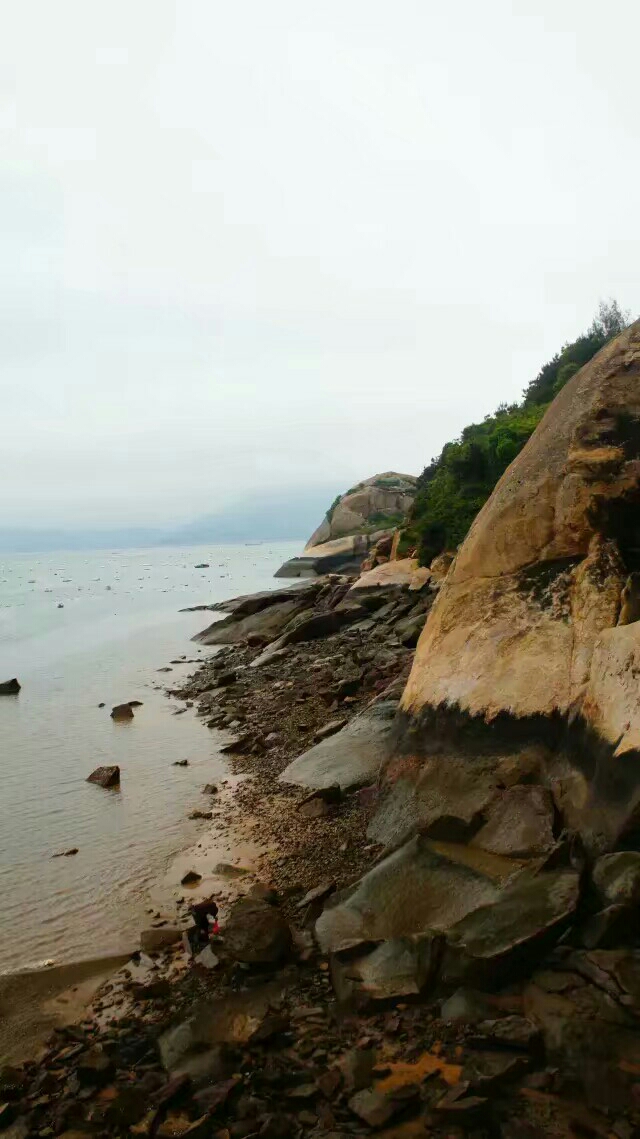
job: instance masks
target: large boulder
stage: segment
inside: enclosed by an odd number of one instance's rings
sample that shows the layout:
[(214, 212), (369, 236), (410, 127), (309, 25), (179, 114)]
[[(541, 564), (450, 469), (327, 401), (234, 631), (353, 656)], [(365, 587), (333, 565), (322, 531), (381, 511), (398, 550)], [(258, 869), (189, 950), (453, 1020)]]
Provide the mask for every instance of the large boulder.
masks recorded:
[(534, 875), (525, 874), (508, 884), (498, 899), (473, 909), (448, 931), (443, 976), (446, 983), (467, 983), (496, 988), (504, 986), (513, 975), (526, 972), (558, 939), (572, 919), (579, 899), (579, 874), (571, 867), (551, 872)]
[(259, 899), (245, 897), (236, 901), (232, 907), (224, 927), (224, 943), (225, 951), (231, 958), (242, 963), (252, 965), (276, 965), (288, 956), (292, 947), (292, 937), (290, 928), (285, 918), (277, 908)]
[(399, 588), (406, 586), (413, 591), (417, 591), (423, 588), (428, 582), (431, 576), (430, 570), (425, 567), (419, 567), (417, 559), (405, 558), (398, 560), (384, 562), (362, 573), (351, 587), (352, 593), (364, 590), (373, 590), (395, 586)]
[(434, 931), (446, 931), (469, 912), (498, 899), (501, 884), (518, 871), (519, 866), (504, 859), (475, 858), (465, 847), (454, 848), (451, 843), (441, 852), (436, 845), (418, 836), (374, 866), (356, 885), (331, 897), (316, 924), (316, 935), (323, 952), (341, 952), (368, 942), (403, 938)]
[[(640, 765), (632, 761), (640, 749), (640, 707), (637, 678), (640, 673), (640, 605), (636, 599), (640, 541), (640, 321), (603, 348), (560, 392), (526, 446), (507, 470), (476, 519), (442, 585), (417, 646), (413, 667), (403, 697), (405, 772), (419, 772), (419, 757), (436, 724), (440, 735), (453, 728), (460, 752), (499, 751), (506, 741), (547, 740), (554, 756), (546, 777), (566, 821), (596, 849), (606, 849), (633, 824), (640, 807)], [(395, 779), (403, 768), (396, 760)]]
[(356, 572), (367, 552), (375, 547), (383, 532), (388, 531), (391, 540), (393, 529), (404, 522), (415, 498), (417, 480), (415, 476), (390, 472), (384, 472), (362, 481), (334, 501), (320, 525), (314, 532), (300, 557), (291, 559), (278, 570), (276, 577), (309, 577), (328, 572)]
[(390, 519), (395, 524), (406, 517), (415, 497), (417, 480), (415, 476), (393, 472), (385, 472), (373, 476), (357, 484), (336, 500), (319, 526), (309, 540), (307, 548), (332, 539), (361, 532), (367, 527), (372, 528), (372, 523), (380, 531)]
[(369, 548), (369, 540), (366, 535), (356, 534), (324, 542), (320, 544), (307, 546), (302, 555), (288, 560), (278, 570), (274, 576), (278, 578), (313, 578), (330, 573), (354, 573), (358, 571)]
[(0, 695), (14, 695), (19, 693), (21, 686), (16, 677), (0, 683)]

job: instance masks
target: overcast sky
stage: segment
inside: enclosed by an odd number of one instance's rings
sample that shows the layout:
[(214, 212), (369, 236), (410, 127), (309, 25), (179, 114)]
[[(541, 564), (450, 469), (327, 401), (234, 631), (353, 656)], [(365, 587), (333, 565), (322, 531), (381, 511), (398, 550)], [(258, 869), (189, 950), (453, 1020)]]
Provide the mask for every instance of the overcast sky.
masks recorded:
[(34, 0), (0, 0), (0, 525), (165, 523), (215, 511), (229, 498), (272, 486), (347, 485), (382, 469), (418, 472), (465, 424), (515, 397), (557, 347), (587, 327), (602, 296), (639, 312), (640, 158), (637, 81), (638, 6), (630, 0), (456, 0)]

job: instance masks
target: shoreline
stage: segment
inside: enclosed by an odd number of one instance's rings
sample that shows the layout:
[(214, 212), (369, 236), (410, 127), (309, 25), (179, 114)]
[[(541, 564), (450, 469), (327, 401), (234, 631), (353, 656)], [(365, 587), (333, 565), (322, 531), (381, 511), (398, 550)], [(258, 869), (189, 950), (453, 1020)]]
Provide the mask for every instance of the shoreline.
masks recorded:
[[(203, 730), (214, 727), (212, 716), (217, 707), (216, 730), (222, 730), (225, 773), (218, 785), (218, 794), (203, 801), (202, 808), (213, 815), (189, 846), (168, 858), (162, 873), (148, 890), (150, 928), (188, 927), (188, 905), (213, 893), (220, 905), (222, 915), (257, 883), (268, 882), (282, 893), (284, 912), (296, 913), (294, 895), (303, 896), (323, 872), (337, 871), (338, 882), (355, 877), (371, 864), (373, 848), (363, 839), (367, 813), (354, 803), (339, 815), (307, 822), (292, 814), (300, 792), (275, 780), (290, 760), (312, 742), (317, 731), (336, 714), (336, 700), (304, 686), (291, 707), (290, 724), (280, 718), (278, 738), (269, 740), (274, 708), (271, 687), (275, 683), (286, 698), (289, 666), (277, 661), (267, 670), (249, 669), (264, 646), (249, 647), (244, 638), (236, 645), (224, 645), (204, 656), (194, 672), (171, 677), (176, 687), (159, 686), (167, 699), (175, 701), (201, 721)], [(21, 978), (29, 976), (24, 1005), (30, 1007), (28, 1038), (22, 1033), (23, 1044), (10, 1052), (24, 1059), (36, 1052), (48, 1030), (66, 1022), (64, 1007), (58, 1017), (45, 1007), (52, 993), (65, 995), (57, 977), (68, 979), (67, 989), (83, 984), (86, 976), (96, 976), (95, 986), (84, 985), (72, 1004), (75, 1015), (90, 1014), (104, 987), (112, 985), (118, 995), (126, 985), (119, 976), (132, 954), (95, 957), (0, 976), (0, 993), (21, 995)], [(251, 753), (245, 749), (231, 750), (231, 743), (240, 730), (239, 709), (227, 710), (236, 686), (225, 686), (212, 695), (216, 673), (237, 668), (252, 679), (243, 701), (250, 704), (256, 736), (268, 739)], [(329, 680), (334, 675), (336, 648), (362, 643), (362, 634), (345, 631), (297, 647), (305, 663), (299, 675), (319, 664), (318, 673)], [(338, 710), (346, 722), (355, 716), (389, 681), (389, 671), (365, 680), (356, 667), (346, 696), (339, 699)], [(310, 827), (319, 842), (316, 855), (305, 858), (301, 844)], [(116, 1017), (126, 1015), (130, 1003), (125, 999), (118, 1007), (109, 993), (106, 1005)], [(203, 875), (195, 886), (182, 886), (179, 881), (189, 869)], [(407, 663), (412, 653), (400, 648), (389, 669), (395, 679), (399, 659)], [(355, 578), (336, 578), (345, 592)], [(131, 937), (133, 953), (140, 938)], [(293, 587), (305, 594), (304, 583)]]
[[(586, 1135), (631, 1137), (640, 1121), (636, 1093), (638, 1064), (638, 951), (589, 949), (558, 937), (565, 925), (534, 908), (524, 935), (532, 941), (524, 970), (515, 924), (532, 892), (576, 889), (578, 869), (521, 863), (461, 844), (449, 833), (419, 833), (397, 848), (367, 836), (368, 822), (385, 795), (380, 755), (389, 756), (393, 720), (419, 629), (434, 593), (389, 587), (352, 599), (349, 580), (332, 578), (301, 588), (299, 620), (285, 632), (259, 636), (260, 612), (247, 636), (246, 613), (207, 631), (209, 642), (241, 634), (167, 695), (194, 705), (207, 727), (235, 732), (225, 746), (230, 770), (212, 799), (210, 824), (169, 869), (172, 876), (200, 865), (203, 877), (175, 909), (179, 917), (154, 922), (139, 951), (97, 987), (82, 1015), (69, 1029), (54, 1028), (34, 1063), (0, 1071), (0, 1089), (5, 1093), (0, 1128), (10, 1126), (10, 1139), (95, 1134), (115, 1139), (348, 1139), (377, 1133), (381, 1139), (444, 1139)], [(433, 891), (454, 931), (469, 920), (480, 922), (480, 937), (497, 939), (498, 962), (448, 939), (437, 924), (415, 931), (422, 895)], [(220, 904), (220, 932), (193, 958), (183, 939), (188, 899), (212, 893)], [(475, 906), (461, 922), (454, 913), (464, 890), (472, 890)], [(590, 1101), (591, 1062), (598, 1063), (600, 1100)], [(554, 942), (540, 941), (540, 925), (550, 921)], [(559, 838), (552, 856), (564, 857), (565, 846)], [(558, 1030), (579, 1031), (558, 1044)], [(396, 931), (383, 927), (389, 913)], [(394, 779), (393, 761), (383, 774)]]

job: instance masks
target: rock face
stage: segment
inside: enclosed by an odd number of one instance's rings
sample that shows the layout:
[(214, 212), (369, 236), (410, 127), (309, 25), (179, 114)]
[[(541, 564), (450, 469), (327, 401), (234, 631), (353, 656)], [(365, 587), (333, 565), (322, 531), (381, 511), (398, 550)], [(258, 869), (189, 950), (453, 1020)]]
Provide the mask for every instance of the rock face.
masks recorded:
[(301, 557), (291, 559), (281, 567), (276, 577), (310, 577), (329, 572), (351, 572), (357, 570), (369, 550), (376, 546), (380, 549), (380, 539), (385, 540), (391, 550), (393, 530), (405, 520), (415, 497), (417, 480), (415, 476), (390, 472), (384, 472), (362, 481), (338, 498), (309, 540)]
[[(424, 748), (428, 723), (473, 725), (486, 743), (488, 725), (493, 725), (492, 740), (504, 742), (508, 728), (519, 737), (552, 740), (553, 761), (545, 776), (568, 824), (605, 850), (631, 822), (640, 801), (640, 767), (630, 761), (640, 745), (640, 704), (637, 699), (640, 652), (640, 607), (633, 605), (634, 573), (640, 563), (640, 321), (603, 348), (560, 392), (531, 439), (503, 476), (476, 519), (444, 582), (420, 639), (402, 703), (405, 720), (405, 751)], [(587, 732), (591, 744), (559, 757), (559, 741), (567, 726)], [(622, 590), (628, 580), (623, 621), (619, 624)], [(608, 758), (599, 764), (585, 758), (599, 751)]]

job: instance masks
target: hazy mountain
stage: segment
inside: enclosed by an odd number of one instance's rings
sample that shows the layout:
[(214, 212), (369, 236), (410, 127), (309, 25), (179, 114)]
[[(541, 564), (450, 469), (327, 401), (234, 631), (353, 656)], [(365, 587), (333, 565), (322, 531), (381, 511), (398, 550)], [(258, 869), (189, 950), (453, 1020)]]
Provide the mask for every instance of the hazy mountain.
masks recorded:
[(163, 528), (139, 527), (77, 529), (71, 528), (42, 529), (0, 527), (0, 552), (20, 552), (29, 553), (62, 550), (150, 547), (160, 545), (187, 545), (211, 542), (227, 543), (250, 541), (300, 539), (301, 545), (321, 519), (336, 493), (336, 486), (262, 493), (228, 506), (219, 512), (197, 518), (180, 526)]

